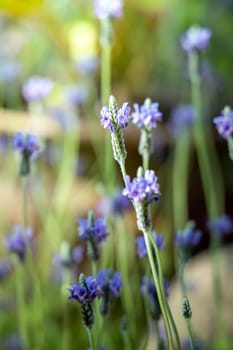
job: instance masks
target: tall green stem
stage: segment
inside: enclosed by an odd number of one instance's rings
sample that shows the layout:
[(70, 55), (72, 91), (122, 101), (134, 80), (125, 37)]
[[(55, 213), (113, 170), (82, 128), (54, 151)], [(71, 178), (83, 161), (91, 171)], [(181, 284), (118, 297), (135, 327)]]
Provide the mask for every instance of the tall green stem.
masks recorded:
[(168, 317), (170, 320), (175, 336), (177, 345), (177, 349), (181, 350), (181, 346), (179, 336), (175, 323), (174, 319), (171, 312), (170, 307), (168, 303), (167, 298), (165, 294), (163, 277), (162, 268), (160, 259), (159, 252), (157, 245), (151, 232), (148, 232), (148, 234), (149, 238), (154, 250), (156, 259), (158, 272), (159, 280), (161, 288), (161, 293), (164, 305), (165, 305), (166, 310)]
[(190, 319), (186, 319), (187, 329), (188, 327), (189, 338), (190, 342), (191, 350), (194, 350), (194, 342), (192, 330), (191, 325)]
[(86, 328), (88, 335), (89, 343), (92, 350), (97, 350), (96, 346), (95, 345), (93, 334), (91, 329), (90, 328)]
[(175, 230), (180, 229), (185, 226), (188, 220), (188, 185), (189, 165), (190, 161), (191, 139), (190, 141), (191, 135), (188, 130), (184, 130), (182, 134), (177, 138), (175, 145), (174, 155), (173, 170), (173, 206), (174, 224)]
[(224, 193), (222, 180), (219, 168), (219, 163), (216, 156), (211, 133), (209, 130), (207, 131), (203, 120), (202, 101), (201, 81), (199, 73), (198, 56), (198, 52), (191, 52), (189, 55), (189, 72), (191, 80), (191, 88), (192, 102), (194, 109), (195, 116), (193, 128), (195, 145), (197, 151), (198, 161), (200, 169), (204, 192), (207, 210), (210, 218), (217, 217), (220, 212), (220, 208), (223, 209), (223, 193)]
[[(143, 233), (145, 241), (148, 254), (149, 261), (152, 272), (152, 274), (154, 281), (158, 298), (162, 313), (166, 331), (167, 335), (168, 341), (169, 350), (174, 350), (174, 348), (171, 330), (169, 320), (167, 313), (166, 306), (164, 302), (163, 293), (162, 295), (163, 284), (161, 287), (161, 282), (154, 263), (153, 253), (152, 250), (150, 238), (150, 232), (148, 231), (143, 231)], [(157, 259), (157, 255), (156, 255), (156, 259)]]

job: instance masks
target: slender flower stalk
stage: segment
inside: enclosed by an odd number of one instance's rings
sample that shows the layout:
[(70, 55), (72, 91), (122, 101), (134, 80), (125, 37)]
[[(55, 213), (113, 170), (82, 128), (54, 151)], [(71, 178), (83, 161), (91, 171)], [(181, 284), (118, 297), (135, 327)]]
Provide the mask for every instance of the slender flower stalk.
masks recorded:
[(184, 295), (183, 301), (182, 310), (184, 318), (185, 318), (188, 331), (189, 335), (189, 338), (191, 350), (194, 350), (194, 342), (192, 330), (191, 323), (190, 321), (192, 316), (192, 311), (188, 298), (185, 296)]
[(220, 170), (211, 134), (206, 132), (206, 128), (203, 122), (202, 91), (201, 93), (201, 78), (199, 72), (199, 52), (205, 50), (208, 44), (211, 34), (210, 30), (204, 28), (192, 27), (185, 35), (182, 39), (182, 45), (184, 49), (188, 54), (188, 64), (189, 74), (191, 81), (191, 88), (192, 104), (194, 108), (194, 123), (193, 128), (195, 145), (197, 150), (198, 161), (200, 169), (205, 199), (209, 217), (212, 218), (217, 217), (223, 205), (223, 193), (224, 193)]

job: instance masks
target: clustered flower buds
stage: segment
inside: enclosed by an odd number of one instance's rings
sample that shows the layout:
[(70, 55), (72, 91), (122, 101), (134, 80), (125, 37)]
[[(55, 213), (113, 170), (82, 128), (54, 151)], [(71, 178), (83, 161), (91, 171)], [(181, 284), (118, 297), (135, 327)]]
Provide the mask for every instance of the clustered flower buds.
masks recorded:
[(121, 17), (122, 13), (123, 5), (123, 1), (121, 0), (110, 0), (112, 1), (106, 0), (95, 0), (94, 3), (94, 12), (97, 18), (101, 20), (103, 20), (107, 18), (116, 18)]
[(192, 311), (188, 298), (185, 296), (183, 299), (182, 312), (185, 319), (190, 319), (192, 316)]
[(184, 50), (188, 52), (197, 51), (204, 51), (207, 47), (209, 43), (209, 41), (211, 37), (211, 33), (210, 29), (204, 27), (194, 26), (189, 29), (181, 39), (181, 44)]
[(30, 227), (24, 228), (20, 225), (16, 225), (13, 229), (12, 235), (10, 235), (5, 238), (5, 244), (8, 250), (13, 253), (17, 255), (20, 261), (23, 262), (25, 258), (27, 246), (32, 238), (32, 230)]

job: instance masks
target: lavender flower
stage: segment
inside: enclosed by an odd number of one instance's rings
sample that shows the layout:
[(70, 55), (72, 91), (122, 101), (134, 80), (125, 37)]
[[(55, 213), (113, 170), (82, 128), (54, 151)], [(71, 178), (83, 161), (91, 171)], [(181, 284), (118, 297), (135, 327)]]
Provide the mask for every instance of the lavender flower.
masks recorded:
[(81, 274), (79, 278), (79, 284), (72, 283), (70, 288), (68, 289), (70, 293), (69, 300), (75, 300), (81, 304), (81, 309), (82, 315), (83, 325), (88, 328), (92, 328), (92, 327), (94, 323), (94, 317), (92, 307), (92, 302), (101, 295), (98, 283), (97, 283), (96, 279), (91, 276), (87, 277), (83, 274)]
[(32, 237), (32, 230), (30, 227), (26, 228), (21, 227), (20, 225), (16, 225), (13, 230), (13, 231), (12, 235), (6, 237), (5, 240), (5, 244), (7, 248), (10, 252), (15, 253), (19, 258), (22, 262), (25, 258), (27, 245), (30, 241)]
[(71, 268), (75, 266), (77, 264), (81, 263), (83, 259), (84, 249), (82, 246), (77, 246), (70, 250), (70, 245), (66, 242), (62, 242), (60, 251), (59, 253), (55, 253), (53, 257), (53, 263), (56, 267)]
[(137, 125), (137, 127), (141, 129), (146, 128), (144, 129), (150, 130), (157, 127), (157, 122), (162, 120), (162, 114), (159, 110), (159, 104), (156, 102), (151, 103), (151, 99), (146, 99), (143, 105), (139, 106), (139, 104), (135, 103), (134, 106), (135, 112), (132, 113), (132, 122)]
[(219, 217), (214, 219), (209, 220), (207, 224), (208, 228), (212, 234), (216, 235), (217, 236), (222, 237), (225, 235), (232, 234), (233, 232), (233, 222), (232, 218), (225, 214), (224, 214)]
[(100, 306), (100, 311), (102, 315), (106, 315), (109, 311), (112, 298), (117, 297), (120, 295), (122, 284), (120, 273), (118, 272), (113, 273), (111, 269), (101, 269), (103, 270), (99, 271), (96, 278), (100, 287), (102, 298), (102, 302)]
[(98, 260), (100, 255), (99, 250), (99, 245), (105, 240), (109, 233), (108, 234), (108, 229), (105, 220), (105, 218), (101, 218), (95, 219), (93, 214), (94, 213), (90, 212), (87, 219), (79, 219), (78, 222), (79, 226), (78, 227), (79, 237), (83, 240), (87, 242), (87, 251), (89, 256), (91, 260), (96, 261)]
[(73, 105), (76, 106), (78, 106), (84, 103), (86, 100), (88, 96), (88, 91), (86, 87), (82, 85), (75, 85), (68, 87), (65, 91), (69, 102)]
[(158, 179), (154, 171), (152, 170), (146, 170), (144, 176), (134, 178), (131, 183), (130, 178), (128, 175), (125, 178), (125, 182), (126, 186), (123, 190), (123, 195), (127, 196), (134, 204), (138, 204), (143, 202), (146, 198), (147, 202), (147, 203), (151, 203), (155, 200), (158, 200), (160, 193), (159, 189), (159, 185), (157, 181)]
[(21, 71), (21, 67), (19, 63), (15, 62), (11, 61), (13, 62), (0, 62), (0, 80), (1, 80), (6, 83), (6, 82), (10, 82), (13, 81), (20, 75)]
[(16, 150), (20, 153), (28, 157), (29, 158), (35, 158), (38, 154), (40, 148), (39, 145), (39, 140), (37, 136), (37, 135), (29, 133), (17, 132), (14, 137), (13, 142), (13, 146), (15, 150)]
[(44, 77), (38, 76), (35, 76), (31, 77), (25, 81), (22, 88), (22, 92), (23, 96), (28, 103), (30, 102), (39, 101), (43, 99), (49, 95), (53, 88), (54, 84), (50, 79)]
[(194, 26), (189, 29), (181, 39), (181, 44), (184, 50), (188, 52), (197, 51), (204, 51), (207, 47), (208, 46), (211, 35), (211, 33), (210, 29), (203, 27)]
[(170, 127), (175, 136), (179, 136), (184, 130), (189, 128), (192, 124), (194, 119), (194, 110), (192, 105), (178, 105), (172, 112), (170, 122)]
[(110, 0), (112, 1), (106, 0), (94, 0), (94, 11), (95, 15), (99, 20), (103, 20), (110, 17), (111, 18), (115, 18), (120, 17), (122, 16), (123, 2), (122, 0)]
[(193, 247), (196, 247), (200, 242), (202, 234), (200, 230), (195, 230), (194, 232), (193, 226), (191, 226), (187, 225), (187, 226), (182, 233), (182, 231), (178, 231), (176, 234), (176, 246), (181, 249), (189, 249)]
[(111, 210), (114, 216), (115, 215), (121, 215), (130, 209), (130, 202), (128, 198), (124, 196), (120, 193), (117, 193), (116, 195), (111, 198)]
[[(136, 238), (137, 250), (137, 252), (140, 258), (147, 257), (148, 255), (148, 253), (146, 247), (144, 236), (140, 236)], [(153, 231), (152, 234), (154, 238), (155, 242), (157, 245), (159, 250), (162, 250), (164, 247), (164, 239), (163, 235), (157, 235), (155, 231)]]
[(105, 128), (109, 128), (111, 132), (115, 133), (116, 131), (121, 129), (127, 126), (129, 121), (130, 115), (130, 107), (129, 107), (127, 102), (126, 101), (118, 111), (114, 119), (113, 118), (112, 114), (107, 106), (102, 107), (101, 112), (100, 112), (102, 117), (101, 120), (101, 125)]
[(218, 116), (213, 119), (213, 123), (214, 123), (220, 136), (226, 139), (232, 136), (233, 132), (233, 110), (226, 106), (222, 111), (222, 115), (220, 116)]

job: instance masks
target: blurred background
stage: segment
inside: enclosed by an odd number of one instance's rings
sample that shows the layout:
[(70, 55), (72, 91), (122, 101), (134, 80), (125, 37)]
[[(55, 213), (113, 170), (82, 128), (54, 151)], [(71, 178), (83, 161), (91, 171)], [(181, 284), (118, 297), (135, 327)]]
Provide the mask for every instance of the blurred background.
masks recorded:
[[(40, 134), (43, 151), (34, 168), (29, 185), (30, 207), (29, 223), (34, 229), (44, 253), (37, 253), (41, 263), (39, 269), (46, 281), (50, 273), (47, 268), (53, 252), (59, 250), (60, 243), (65, 239), (74, 244), (77, 236), (75, 224), (76, 217), (85, 217), (90, 208), (100, 215), (105, 213), (104, 201), (107, 195), (104, 186), (99, 155), (103, 146), (104, 132), (100, 124), (100, 33), (99, 22), (93, 12), (92, 0), (0, 0), (0, 198), (0, 236), (7, 234), (13, 224), (21, 223), (21, 192), (17, 169), (17, 160), (12, 149), (12, 135), (21, 130), (29, 130)], [(212, 37), (207, 51), (201, 55), (200, 73), (203, 81), (204, 108), (206, 121), (209, 125), (209, 131), (214, 137), (223, 178), (225, 195), (224, 204), (226, 213), (233, 217), (233, 197), (232, 164), (228, 156), (226, 143), (217, 134), (212, 124), (212, 117), (219, 115), (225, 104), (233, 107), (232, 99), (233, 63), (233, 2), (229, 0), (125, 0), (123, 16), (113, 21), (112, 56), (112, 78), (111, 91), (121, 105), (126, 100), (131, 106), (136, 102), (141, 104), (148, 96), (153, 101), (158, 101), (164, 120), (155, 131), (153, 137), (153, 152), (150, 166), (158, 173), (162, 197), (156, 208), (154, 223), (157, 231), (165, 234), (166, 247), (163, 257), (165, 274), (172, 279), (175, 270), (173, 241), (175, 228), (173, 220), (172, 195), (173, 187), (171, 174), (173, 165), (176, 136), (171, 129), (171, 116), (177, 105), (190, 104), (190, 82), (187, 70), (187, 58), (181, 47), (180, 38), (191, 25), (196, 24), (210, 28), (212, 32)], [(195, 151), (190, 155), (188, 215), (205, 234), (194, 254), (207, 249), (210, 240), (206, 228), (207, 214)], [(33, 76), (41, 76), (50, 79), (53, 85), (50, 93), (38, 103), (30, 100), (23, 92), (24, 81)], [(130, 126), (125, 133), (128, 153), (127, 172), (134, 177), (141, 160), (137, 151), (139, 135), (136, 128)], [(138, 235), (133, 211), (126, 219), (132, 240)], [(51, 310), (57, 319), (51, 334), (56, 334), (60, 319), (59, 311)], [(135, 250), (129, 247), (131, 260), (132, 267), (135, 259)], [(122, 183), (119, 175), (115, 187), (121, 189)], [(10, 322), (4, 324), (4, 331), (10, 330)], [(108, 262), (110, 258), (106, 252), (103, 261)], [(225, 239), (226, 244), (232, 242), (232, 236)], [(83, 270), (88, 269), (87, 262), (83, 261)], [(2, 256), (6, 255), (5, 248), (1, 247)], [(53, 341), (51, 336), (50, 342), (52, 350)], [(138, 319), (142, 310), (138, 309)]]

